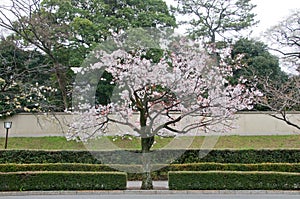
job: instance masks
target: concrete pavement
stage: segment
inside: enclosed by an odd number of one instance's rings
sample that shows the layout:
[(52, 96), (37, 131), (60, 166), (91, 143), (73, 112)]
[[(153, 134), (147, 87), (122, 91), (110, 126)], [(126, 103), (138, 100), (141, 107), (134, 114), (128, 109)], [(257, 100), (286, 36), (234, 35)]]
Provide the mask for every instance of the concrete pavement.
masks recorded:
[[(154, 190), (168, 190), (168, 181), (153, 181), (153, 184)], [(140, 181), (127, 181), (127, 189), (130, 190), (139, 190), (141, 186), (142, 182)]]

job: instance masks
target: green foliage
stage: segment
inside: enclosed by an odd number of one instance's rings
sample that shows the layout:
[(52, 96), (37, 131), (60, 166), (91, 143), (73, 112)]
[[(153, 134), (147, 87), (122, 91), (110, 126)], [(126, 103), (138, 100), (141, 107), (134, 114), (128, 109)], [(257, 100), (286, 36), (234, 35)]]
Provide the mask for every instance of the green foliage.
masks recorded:
[[(70, 69), (72, 67), (80, 67), (82, 63), (90, 52), (102, 42), (107, 40), (110, 36), (118, 34), (130, 28), (147, 27), (157, 28), (166, 27), (176, 27), (175, 17), (170, 14), (166, 3), (162, 0), (148, 0), (144, 1), (134, 0), (117, 1), (89, 0), (65, 0), (61, 1), (55, 0), (39, 0), (27, 2), (21, 0), (15, 3), (10, 3), (14, 6), (6, 9), (12, 17), (10, 19), (6, 18), (6, 12), (0, 12), (0, 17), (9, 20), (9, 22), (0, 21), (0, 26), (12, 31), (12, 38), (16, 41), (23, 47), (28, 47), (37, 49), (42, 52), (49, 62), (52, 74), (51, 79), (57, 83), (53, 85), (60, 91), (51, 100), (54, 102), (52, 106), (60, 111), (70, 108), (72, 85), (74, 75)], [(105, 95), (99, 101), (102, 103), (107, 103), (113, 87), (100, 82), (99, 87), (103, 86), (98, 93)], [(44, 77), (45, 80), (50, 78)], [(15, 0), (8, 0), (12, 2)]]
[[(228, 164), (224, 163), (190, 163), (186, 164), (175, 164), (167, 165), (164, 167), (156, 171), (153, 171), (152, 174), (153, 177), (159, 180), (167, 180), (168, 172), (173, 171), (217, 171), (215, 170), (222, 171), (265, 171), (286, 172), (295, 172), (299, 173), (300, 171), (300, 164), (298, 163), (270, 163), (248, 164), (242, 164), (232, 163)], [(156, 165), (160, 167), (162, 166), (160, 165)]]
[[(262, 42), (256, 41), (252, 39), (251, 40), (243, 38), (234, 43), (231, 55), (233, 59), (243, 54), (243, 58), (240, 60), (242, 64), (246, 66), (241, 68), (234, 71), (234, 74), (231, 80), (232, 83), (237, 83), (239, 78), (243, 77), (249, 81), (248, 83), (251, 88), (253, 85), (258, 84), (257, 86), (265, 96), (265, 98), (271, 98), (276, 97), (268, 95), (268, 91), (265, 90), (263, 85), (267, 80), (268, 84), (276, 83), (278, 86), (287, 81), (288, 75), (283, 72), (280, 67), (278, 57), (271, 54), (268, 50), (268, 46)], [(255, 109), (262, 111), (266, 111), (270, 109), (260, 105), (256, 105)]]
[[(286, 150), (210, 150), (160, 150), (154, 154), (152, 161), (157, 164), (161, 164), (168, 161), (174, 164), (209, 162), (222, 163), (231, 163), (252, 164), (268, 162), (271, 163), (300, 163), (300, 149), (290, 150)], [(141, 160), (136, 159), (135, 156), (125, 156), (127, 151), (60, 151), (18, 150), (0, 150), (0, 164), (11, 163), (25, 164), (38, 163), (80, 163), (93, 164), (110, 163), (113, 158), (115, 164), (142, 164)], [(132, 151), (132, 153), (142, 153), (139, 151)], [(180, 157), (176, 159), (181, 153)]]
[(90, 152), (84, 151), (44, 151), (32, 150), (34, 151), (26, 150), (8, 150), (6, 151), (0, 151), (0, 162), (3, 163), (17, 163), (21, 164), (32, 163), (76, 163), (74, 162), (81, 163), (87, 163), (96, 164), (100, 163), (97, 159), (92, 156)]
[[(241, 163), (245, 164), (258, 163), (268, 162), (277, 163), (283, 162), (288, 163), (296, 163), (300, 162), (300, 150), (291, 150), (288, 149), (284, 150), (213, 150), (209, 151), (205, 150), (188, 150), (179, 158), (173, 162), (178, 164), (187, 163), (207, 162), (228, 163)], [(204, 155), (203, 159), (201, 157)]]
[(173, 171), (207, 171), (211, 170), (226, 171), (267, 171), (288, 172), (300, 172), (300, 163), (264, 163), (252, 164), (226, 163), (190, 163), (188, 164), (173, 164), (166, 167), (166, 170)]
[[(300, 163), (271, 163), (249, 164), (239, 164), (233, 163), (229, 164), (215, 163), (190, 163), (188, 164), (179, 164), (163, 165), (159, 164), (155, 165), (151, 165), (152, 169), (151, 175), (153, 180), (168, 180), (168, 172), (173, 171), (236, 171), (263, 171), (286, 172), (291, 172), (300, 173)], [(96, 172), (103, 172), (122, 171), (126, 171), (128, 180), (142, 180), (142, 165), (115, 165), (92, 164), (72, 163), (48, 163), (46, 164), (0, 164), (0, 172), (18, 172), (43, 171), (73, 171)]]
[(112, 83), (113, 78), (111, 74), (105, 71), (104, 71), (97, 86), (95, 97), (96, 100), (95, 103), (96, 104), (106, 105), (111, 102), (111, 98), (115, 87), (115, 84)]
[(279, 59), (275, 56), (269, 53), (267, 45), (259, 41), (251, 40), (243, 38), (236, 42), (233, 46), (231, 53), (232, 58), (234, 59), (240, 55), (244, 55), (241, 61), (243, 65), (247, 66), (234, 71), (234, 78), (237, 79), (242, 76), (246, 78), (251, 80), (254, 76), (258, 76), (260, 78), (265, 78), (267, 77), (274, 81), (284, 81), (287, 79), (287, 75), (281, 71), (279, 64)]
[[(129, 180), (141, 180), (142, 178), (142, 174), (141, 174), (142, 169), (142, 165), (111, 165), (93, 164), (71, 163), (47, 163), (45, 164), (0, 164), (0, 172), (23, 172), (46, 171), (65, 171), (63, 172), (71, 171), (75, 171), (80, 172), (78, 171), (87, 172), (105, 172), (122, 171), (126, 171), (128, 172), (127, 177)], [(157, 176), (155, 179), (162, 179), (158, 176), (156, 174), (156, 172), (152, 172), (154, 176)], [(167, 180), (167, 175), (165, 175), (163, 179)], [(136, 173), (136, 172), (140, 172), (140, 173)]]
[(114, 169), (106, 165), (98, 164), (91, 164), (71, 163), (48, 163), (46, 164), (0, 164), (0, 172), (10, 172), (31, 171), (82, 171), (97, 172), (112, 171), (116, 171), (116, 169)]
[[(71, 50), (71, 59), (70, 61), (75, 63), (86, 58), (87, 54), (101, 43), (109, 38), (113, 34), (119, 33), (130, 28), (134, 28), (129, 34), (134, 41), (129, 43), (135, 44), (139, 47), (139, 43), (148, 42), (149, 44), (148, 38), (143, 38), (144, 34), (133, 37), (133, 35), (140, 34), (142, 30), (137, 28), (147, 28), (176, 27), (175, 17), (171, 15), (165, 2), (161, 0), (157, 0), (137, 1), (138, 0), (114, 1), (91, 0), (85, 1), (71, 0), (67, 6), (62, 1), (45, 0), (44, 3), (45, 7), (53, 7), (58, 4), (57, 17), (70, 24), (70, 28), (72, 31), (72, 37), (68, 38), (70, 40), (74, 42), (74, 50)], [(110, 74), (104, 72), (99, 82), (96, 93), (96, 104), (100, 104), (105, 105), (111, 102), (111, 97), (115, 86), (111, 83), (112, 78)], [(82, 52), (78, 55), (78, 49)], [(80, 17), (77, 16), (79, 13)]]
[(146, 59), (150, 60), (153, 60), (153, 63), (158, 63), (162, 58), (164, 54), (164, 51), (161, 49), (156, 49), (152, 48), (148, 50), (144, 56), (144, 58), (143, 56), (141, 57)]
[(229, 1), (217, 0), (213, 1), (201, 0), (176, 0), (180, 5), (176, 8), (172, 9), (179, 14), (188, 15), (188, 20), (182, 22), (192, 26), (189, 32), (193, 37), (198, 38), (203, 38), (209, 43), (215, 44), (219, 39), (218, 37), (223, 38), (226, 32), (237, 32), (247, 28), (256, 24), (258, 22), (254, 20), (255, 14), (251, 11), (257, 6), (251, 4), (251, 0), (233, 0)]
[(11, 37), (6, 39), (2, 38), (0, 42), (0, 76), (1, 80), (0, 83), (0, 118), (12, 115), (19, 112), (32, 111), (40, 111), (47, 110), (49, 106), (49, 98), (55, 93), (51, 87), (50, 81), (48, 81), (51, 75), (50, 69), (48, 65), (47, 60), (40, 52), (33, 50), (24, 50), (19, 47)]
[(15, 173), (0, 173), (1, 182), (0, 183), (0, 191), (19, 191), (44, 190), (42, 191), (51, 190), (122, 190), (126, 189), (127, 178), (125, 173), (117, 172), (17, 172)]
[[(73, 0), (67, 1), (43, 0), (42, 4), (45, 8), (50, 9), (56, 7), (54, 15), (61, 23), (69, 24), (69, 28), (72, 36), (67, 39), (74, 42), (74, 47), (79, 47), (79, 50), (84, 52), (80, 56), (84, 56), (97, 45), (108, 38), (113, 33), (119, 33), (129, 28), (148, 27), (146, 28), (152, 27), (156, 28), (161, 27), (168, 27), (166, 26), (174, 27), (176, 26), (175, 17), (171, 15), (165, 2), (161, 0), (154, 0), (140, 1), (136, 0), (116, 1), (88, 0)], [(74, 48), (74, 53), (76, 53), (76, 48)]]
[(169, 189), (174, 190), (227, 190), (300, 190), (300, 181), (299, 183), (300, 173), (262, 172), (252, 172), (230, 171), (216, 171), (194, 172), (181, 171), (177, 172), (169, 172)]

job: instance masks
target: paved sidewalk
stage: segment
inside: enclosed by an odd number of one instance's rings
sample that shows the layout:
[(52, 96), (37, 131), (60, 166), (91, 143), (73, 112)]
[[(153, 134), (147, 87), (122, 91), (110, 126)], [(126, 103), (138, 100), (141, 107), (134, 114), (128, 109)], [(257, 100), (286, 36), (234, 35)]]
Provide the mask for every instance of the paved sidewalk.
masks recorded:
[(295, 196), (300, 199), (300, 191), (293, 191), (271, 190), (113, 190), (109, 191), (103, 190), (96, 191), (86, 190), (82, 191), (24, 191), (0, 192), (0, 198), (6, 198), (9, 196), (33, 196), (50, 195), (48, 196), (55, 195), (59, 196), (70, 195), (83, 195), (81, 196), (90, 195), (100, 195), (98, 196), (107, 195), (175, 195), (195, 195), (199, 194), (204, 195), (248, 195), (276, 195), (281, 196), (279, 195)]
[[(153, 181), (153, 184), (154, 190), (168, 190), (168, 181)], [(142, 182), (140, 181), (127, 181), (127, 189), (130, 190), (140, 190), (140, 189)]]

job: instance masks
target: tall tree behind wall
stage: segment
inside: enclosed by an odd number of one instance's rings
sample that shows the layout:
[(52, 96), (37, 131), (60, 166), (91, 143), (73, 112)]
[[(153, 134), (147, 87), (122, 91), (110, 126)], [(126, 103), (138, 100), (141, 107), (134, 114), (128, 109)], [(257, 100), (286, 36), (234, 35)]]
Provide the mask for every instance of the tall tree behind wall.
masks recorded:
[(188, 20), (180, 20), (181, 23), (190, 25), (188, 32), (195, 38), (199, 38), (203, 39), (205, 43), (214, 44), (223, 41), (227, 42), (229, 38), (227, 33), (236, 33), (243, 30), (248, 28), (258, 23), (255, 19), (256, 15), (252, 12), (255, 5), (251, 4), (251, 0), (175, 0), (178, 4), (177, 8), (173, 7), (173, 9), (177, 14), (190, 17)]
[(71, 79), (72, 73), (70, 67), (78, 67), (89, 52), (100, 42), (104, 41), (109, 36), (117, 33), (130, 27), (152, 27), (175, 26), (175, 18), (169, 14), (166, 4), (161, 0), (134, 1), (134, 0), (121, 1), (85, 0), (64, 0), (60, 1), (54, 0), (9, 0), (9, 4), (4, 2), (0, 4), (0, 27), (7, 29), (17, 36), (24, 47), (37, 48), (46, 55), (52, 66), (61, 96), (61, 110), (67, 109), (69, 106), (71, 87)]
[(50, 68), (45, 60), (45, 57), (40, 53), (34, 50), (29, 50), (25, 51), (19, 48), (13, 39), (9, 37), (7, 38), (2, 38), (0, 42), (0, 118), (7, 117), (19, 112), (23, 112), (55, 110), (55, 107), (50, 106), (50, 102), (53, 97), (55, 89), (51, 89), (50, 82), (45, 81), (45, 79), (49, 79), (51, 73)]

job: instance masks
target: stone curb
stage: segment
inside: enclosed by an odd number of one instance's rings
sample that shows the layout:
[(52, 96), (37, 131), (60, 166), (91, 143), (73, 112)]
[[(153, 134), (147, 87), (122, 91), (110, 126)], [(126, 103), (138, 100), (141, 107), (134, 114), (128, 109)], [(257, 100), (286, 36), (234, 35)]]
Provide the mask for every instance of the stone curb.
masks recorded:
[(259, 194), (270, 194), (293, 195), (299, 195), (300, 197), (300, 191), (294, 191), (272, 190), (117, 190), (107, 191), (103, 190), (105, 191), (37, 191), (5, 192), (0, 192), (0, 197), (11, 196), (17, 196), (40, 195), (136, 195), (143, 194), (141, 195), (171, 194), (208, 194), (206, 195), (213, 194), (254, 194), (252, 195)]

